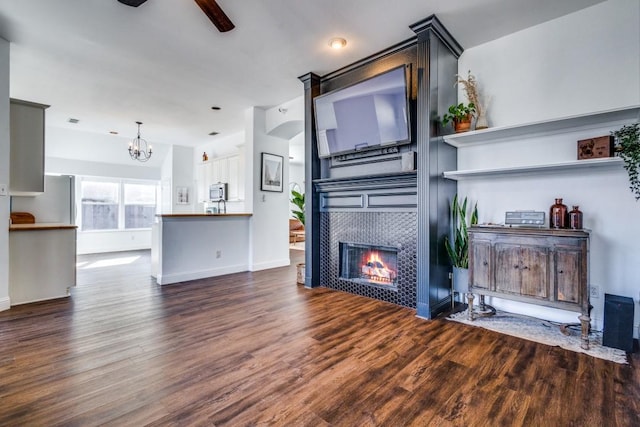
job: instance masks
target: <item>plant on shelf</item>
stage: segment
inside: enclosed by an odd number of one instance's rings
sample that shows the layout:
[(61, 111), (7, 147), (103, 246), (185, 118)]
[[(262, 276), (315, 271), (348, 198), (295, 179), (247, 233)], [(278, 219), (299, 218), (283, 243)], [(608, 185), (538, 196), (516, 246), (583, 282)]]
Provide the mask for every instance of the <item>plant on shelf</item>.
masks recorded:
[(476, 111), (475, 105), (472, 103), (467, 104), (459, 103), (459, 104), (450, 106), (447, 113), (445, 113), (442, 119), (442, 124), (446, 126), (449, 122), (453, 122), (455, 132), (458, 133), (468, 131), (471, 125), (471, 121)]
[(291, 190), (291, 202), (295, 205), (297, 209), (292, 210), (292, 215), (296, 218), (304, 225), (305, 223), (304, 204), (305, 206), (305, 194), (299, 192), (295, 190)]
[(640, 179), (639, 175), (640, 171), (640, 124), (636, 123), (627, 125), (616, 131), (611, 132), (615, 139), (616, 154), (624, 160), (624, 167), (628, 174), (630, 188), (635, 197), (636, 201), (640, 200)]
[(456, 80), (455, 85), (461, 84), (469, 102), (474, 105), (475, 109), (476, 121), (475, 129), (478, 130), (488, 128), (486, 113), (486, 105), (481, 102), (480, 96), (478, 88), (478, 83), (476, 77), (469, 71), (466, 79), (459, 74), (456, 74)]
[(451, 208), (451, 218), (452, 234), (449, 238), (445, 240), (445, 246), (452, 263), (453, 267), (467, 269), (469, 264), (468, 247), (468, 227), (478, 223), (478, 214), (477, 203), (474, 205), (469, 222), (467, 222), (467, 206), (468, 202), (466, 196), (460, 205), (457, 194), (453, 200)]

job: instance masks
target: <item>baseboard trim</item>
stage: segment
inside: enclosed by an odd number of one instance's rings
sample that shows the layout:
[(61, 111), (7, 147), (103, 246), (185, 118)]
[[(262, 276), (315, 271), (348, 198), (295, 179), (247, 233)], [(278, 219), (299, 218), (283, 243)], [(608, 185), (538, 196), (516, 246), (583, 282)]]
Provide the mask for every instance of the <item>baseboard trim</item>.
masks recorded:
[(291, 263), (289, 258), (272, 261), (261, 263), (252, 264), (250, 268), (251, 272), (257, 271), (286, 266), (289, 266)]
[(220, 268), (176, 273), (166, 274), (157, 274), (156, 280), (159, 285), (163, 285), (194, 280), (218, 276), (247, 271), (249, 267), (245, 264), (240, 264)]
[(0, 311), (2, 311), (10, 309), (11, 306), (10, 301), (10, 297), (7, 296), (7, 297), (0, 298)]

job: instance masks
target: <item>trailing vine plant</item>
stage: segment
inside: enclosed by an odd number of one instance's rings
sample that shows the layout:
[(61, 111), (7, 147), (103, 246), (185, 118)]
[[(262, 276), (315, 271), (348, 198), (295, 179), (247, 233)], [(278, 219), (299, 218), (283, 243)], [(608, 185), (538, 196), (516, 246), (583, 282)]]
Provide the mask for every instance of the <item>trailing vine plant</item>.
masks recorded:
[(630, 189), (635, 197), (636, 201), (640, 200), (640, 123), (636, 123), (623, 126), (620, 130), (610, 132), (615, 138), (615, 144), (617, 155), (623, 159), (624, 163), (624, 167), (628, 174)]

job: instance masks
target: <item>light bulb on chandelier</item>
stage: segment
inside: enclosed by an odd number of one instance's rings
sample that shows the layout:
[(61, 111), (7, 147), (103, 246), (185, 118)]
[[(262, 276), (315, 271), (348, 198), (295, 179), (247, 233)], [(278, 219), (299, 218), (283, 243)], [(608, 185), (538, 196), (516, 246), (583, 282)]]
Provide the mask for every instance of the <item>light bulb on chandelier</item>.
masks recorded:
[(140, 126), (142, 122), (137, 121), (138, 129), (137, 137), (129, 143), (128, 151), (132, 159), (144, 162), (148, 161), (152, 154), (152, 146), (148, 145), (147, 141), (140, 137)]

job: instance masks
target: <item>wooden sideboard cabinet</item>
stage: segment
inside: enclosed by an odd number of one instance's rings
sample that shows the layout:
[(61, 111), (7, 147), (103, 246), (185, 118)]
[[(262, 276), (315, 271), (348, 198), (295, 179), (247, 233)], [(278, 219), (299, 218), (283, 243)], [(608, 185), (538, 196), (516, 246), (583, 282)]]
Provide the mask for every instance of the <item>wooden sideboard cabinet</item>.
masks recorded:
[[(491, 227), (469, 227), (469, 293), (503, 298), (581, 313), (579, 317), (582, 335), (582, 348), (588, 348), (588, 336), (590, 320), (589, 313), (588, 271), (588, 255), (589, 233), (581, 230), (568, 230), (525, 228)], [(469, 310), (472, 318), (473, 310)]]

